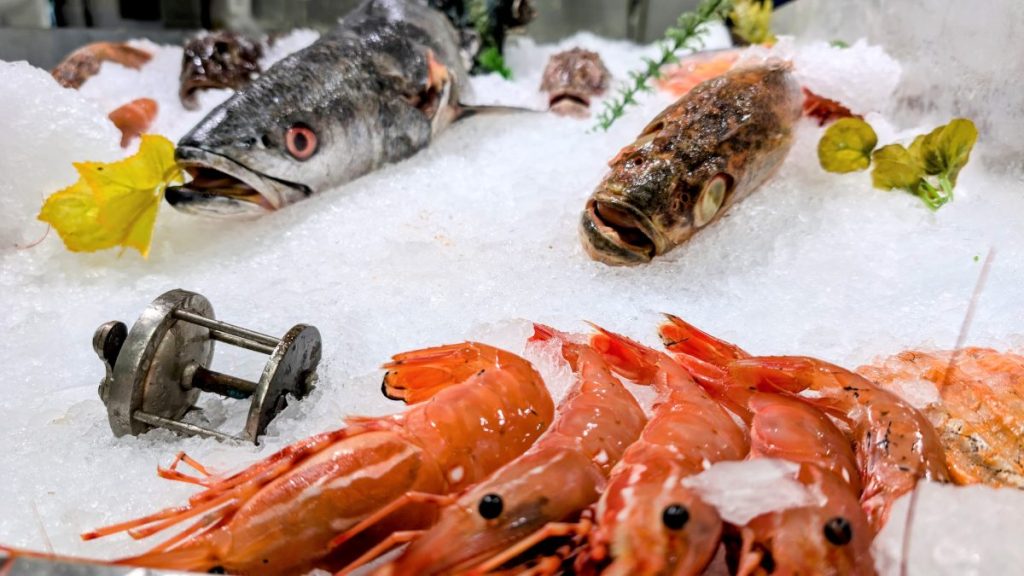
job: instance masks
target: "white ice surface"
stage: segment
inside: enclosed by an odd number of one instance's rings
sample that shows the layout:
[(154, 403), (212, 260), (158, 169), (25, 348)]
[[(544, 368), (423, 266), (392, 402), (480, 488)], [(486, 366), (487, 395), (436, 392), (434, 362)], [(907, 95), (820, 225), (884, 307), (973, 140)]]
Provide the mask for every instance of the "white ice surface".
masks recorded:
[[(393, 412), (397, 406), (380, 397), (378, 365), (395, 352), (474, 337), (514, 348), (529, 329), (520, 319), (539, 320), (565, 330), (585, 330), (584, 318), (653, 344), (660, 311), (673, 312), (758, 354), (810, 354), (851, 367), (909, 347), (953, 346), (987, 249), (997, 249), (968, 343), (1009, 348), (1022, 346), (1020, 287), (1024, 278), (1024, 184), (986, 175), (984, 137), (958, 184), (956, 201), (934, 214), (908, 194), (873, 190), (867, 173), (835, 176), (820, 171), (814, 150), (822, 129), (803, 121), (791, 157), (771, 182), (684, 246), (643, 268), (611, 268), (587, 259), (576, 235), (579, 212), (611, 159), (670, 99), (655, 93), (606, 132), (590, 132), (591, 123), (545, 115), (488, 116), (462, 121), (416, 157), (256, 221), (217, 223), (162, 208), (149, 261), (134, 253), (69, 254), (54, 233), (35, 249), (19, 250), (6, 240), (0, 249), (0, 331), (5, 337), (0, 356), (6, 378), (0, 393), (0, 432), (4, 454), (0, 465), (0, 543), (44, 548), (44, 532), (58, 552), (103, 556), (121, 555), (151, 546), (119, 536), (83, 544), (79, 532), (182, 502), (195, 489), (156, 478), (155, 468), (183, 449), (216, 470), (238, 468), (296, 439), (339, 426), (344, 414)], [(222, 319), (277, 336), (299, 321), (319, 326), (325, 344), (319, 387), (308, 400), (293, 404), (275, 420), (261, 447), (241, 447), (153, 432), (142, 437), (112, 438), (96, 388), (104, 370), (90, 347), (94, 328), (111, 318), (132, 322), (155, 296), (177, 286), (207, 295)], [(0, 115), (9, 120), (0, 135), (4, 239), (11, 229), (32, 223), (42, 197), (74, 181), (71, 160), (104, 160), (117, 152), (117, 134), (105, 121), (106, 105), (86, 115), (90, 83), (121, 85), (110, 105), (155, 93), (157, 80), (171, 92), (159, 97), (176, 102), (178, 62), (170, 52), (140, 71), (154, 82), (152, 88), (126, 74), (118, 84), (108, 66), (77, 95), (46, 80), (45, 73), (6, 65), (0, 87)], [(476, 82), (481, 101), (533, 102), (546, 55), (577, 42), (600, 52), (618, 78), (651, 49), (582, 35), (557, 47), (519, 43), (508, 54), (516, 81), (486, 77)], [(220, 347), (214, 369), (256, 379), (266, 358)], [(233, 432), (241, 426), (240, 402), (206, 401), (206, 419)], [(173, 139), (191, 122), (169, 117), (158, 120)]]
[(931, 576), (977, 576), (1020, 573), (1024, 560), (1024, 548), (1020, 544), (1024, 537), (1024, 528), (1020, 520), (1024, 515), (1024, 491), (1010, 488), (999, 489), (982, 486), (959, 487), (925, 482), (919, 485), (916, 504), (910, 522), (910, 532), (907, 536), (907, 522), (911, 495), (906, 495), (894, 504), (889, 521), (873, 542), (873, 551), (880, 576), (900, 576), (904, 549), (913, 574), (927, 574)]

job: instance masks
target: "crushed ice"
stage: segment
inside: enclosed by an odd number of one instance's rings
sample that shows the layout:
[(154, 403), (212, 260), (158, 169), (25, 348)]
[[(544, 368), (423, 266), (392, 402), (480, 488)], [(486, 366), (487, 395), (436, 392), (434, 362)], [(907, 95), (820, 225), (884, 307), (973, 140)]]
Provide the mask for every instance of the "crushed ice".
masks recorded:
[[(112, 160), (125, 153), (105, 114), (129, 100), (148, 95), (160, 103), (155, 130), (177, 139), (202, 115), (185, 112), (176, 101), (181, 49), (141, 43), (156, 54), (140, 72), (108, 64), (78, 92), (59, 89), (46, 72), (21, 64), (0, 63), (0, 285), (3, 383), (0, 538), (5, 544), (41, 548), (47, 536), (57, 552), (110, 557), (152, 546), (118, 537), (83, 544), (79, 532), (183, 502), (194, 488), (156, 478), (154, 470), (182, 449), (216, 470), (234, 470), (293, 441), (338, 426), (347, 414), (383, 414), (400, 408), (380, 396), (378, 365), (398, 351), (473, 338), (523, 351), (530, 319), (566, 330), (585, 330), (584, 318), (652, 344), (662, 310), (675, 313), (755, 353), (808, 354), (850, 366), (912, 347), (952, 347), (981, 265), (976, 258), (995, 245), (997, 256), (969, 338), (970, 344), (1020, 348), (1020, 286), (1024, 277), (1024, 230), (1013, 216), (1024, 213), (1022, 182), (986, 173), (974, 162), (961, 174), (956, 201), (934, 214), (909, 195), (873, 190), (866, 174), (828, 175), (818, 167), (814, 149), (822, 129), (802, 121), (791, 156), (770, 183), (681, 248), (643, 268), (612, 268), (590, 261), (579, 246), (575, 226), (584, 201), (606, 170), (606, 162), (671, 100), (664, 94), (649, 95), (606, 133), (590, 133), (591, 123), (543, 115), (476, 118), (457, 125), (417, 156), (255, 222), (211, 222), (162, 208), (149, 261), (130, 253), (71, 254), (53, 234), (34, 249), (18, 249), (46, 232), (34, 218), (44, 196), (75, 181), (71, 161)], [(112, 438), (96, 388), (104, 370), (90, 347), (94, 329), (111, 318), (132, 322), (154, 297), (175, 287), (200, 291), (212, 300), (219, 318), (270, 334), (281, 334), (300, 321), (320, 327), (325, 345), (319, 385), (307, 401), (293, 403), (274, 421), (261, 447), (228, 445), (156, 431), (141, 437)], [(582, 34), (552, 46), (521, 40), (508, 50), (514, 81), (491, 76), (475, 79), (477, 101), (542, 106), (537, 87), (548, 54), (577, 44), (598, 51), (618, 80), (654, 49)], [(872, 88), (846, 94), (873, 111), (893, 71), (884, 52), (859, 43), (848, 49), (841, 74), (824, 64), (835, 55), (821, 47), (795, 50), (805, 70), (820, 70), (822, 86)], [(240, 377), (256, 378), (266, 358), (221, 347), (213, 367)], [(572, 375), (552, 350), (525, 351), (554, 387), (568, 387)], [(939, 526), (977, 529), (1005, 516), (992, 499)], [(245, 417), (237, 402), (208, 399), (202, 416), (232, 431)], [(936, 535), (917, 526), (913, 543), (926, 554)], [(212, 90), (199, 96), (204, 111), (228, 96)], [(281, 42), (280, 52), (313, 41), (313, 32)], [(920, 514), (942, 512), (938, 500), (922, 497)], [(870, 117), (883, 141), (909, 132), (883, 134), (886, 118)], [(724, 47), (727, 35), (719, 28), (707, 46)], [(974, 156), (986, 155), (984, 133)]]

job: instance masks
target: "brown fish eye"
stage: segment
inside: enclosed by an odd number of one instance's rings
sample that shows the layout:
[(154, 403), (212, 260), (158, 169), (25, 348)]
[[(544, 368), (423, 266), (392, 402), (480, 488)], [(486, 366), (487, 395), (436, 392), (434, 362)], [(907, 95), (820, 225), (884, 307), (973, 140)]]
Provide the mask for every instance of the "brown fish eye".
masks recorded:
[(309, 158), (316, 152), (318, 143), (316, 134), (313, 130), (304, 124), (298, 123), (289, 128), (285, 136), (285, 144), (287, 150), (291, 156), (298, 160), (305, 160)]
[(823, 531), (825, 536), (828, 541), (835, 545), (840, 546), (847, 544), (852, 540), (852, 525), (845, 517), (833, 517), (825, 523)]

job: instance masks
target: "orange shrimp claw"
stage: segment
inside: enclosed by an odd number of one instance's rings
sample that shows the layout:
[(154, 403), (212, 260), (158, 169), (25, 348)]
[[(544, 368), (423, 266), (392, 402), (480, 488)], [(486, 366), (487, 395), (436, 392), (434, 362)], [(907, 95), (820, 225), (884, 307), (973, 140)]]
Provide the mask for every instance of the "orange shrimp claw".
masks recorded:
[(454, 496), (417, 492), (409, 492), (391, 502), (361, 521), (350, 529), (340, 534), (330, 542), (327, 549), (332, 550), (343, 544), (368, 528), (406, 505), (413, 503), (431, 503), (441, 507), (449, 505), (456, 500)]
[(746, 351), (732, 344), (714, 337), (686, 322), (677, 316), (666, 313), (667, 322), (663, 323), (659, 328), (659, 333), (666, 348), (673, 352), (686, 354), (697, 358), (713, 365), (723, 368), (731, 362), (740, 359), (751, 356)]
[(345, 576), (352, 573), (359, 568), (379, 557), (394, 547), (410, 542), (425, 532), (425, 530), (406, 530), (394, 532), (344, 568), (335, 573), (335, 576)]

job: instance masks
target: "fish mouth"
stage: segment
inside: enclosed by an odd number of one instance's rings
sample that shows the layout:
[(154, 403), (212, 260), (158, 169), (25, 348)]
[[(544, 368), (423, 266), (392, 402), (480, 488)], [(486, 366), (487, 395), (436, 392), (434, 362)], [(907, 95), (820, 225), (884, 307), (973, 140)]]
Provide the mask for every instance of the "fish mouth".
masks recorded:
[(591, 198), (587, 203), (581, 219), (580, 232), (585, 248), (592, 258), (610, 265), (635, 265), (649, 262), (662, 251), (659, 247), (661, 237), (648, 217), (630, 205), (614, 199)]
[(559, 115), (583, 118), (590, 116), (590, 99), (584, 95), (566, 91), (551, 93), (549, 100), (549, 110)]
[(228, 157), (201, 148), (189, 146), (179, 146), (174, 153), (177, 163), (192, 176), (192, 180), (184, 185), (168, 187), (165, 193), (165, 200), (175, 208), (186, 213), (218, 218), (253, 217), (272, 212), (297, 200), (308, 196), (312, 193), (307, 186), (273, 178), (259, 173)]

